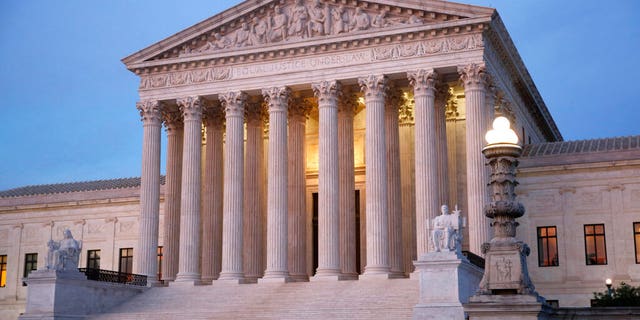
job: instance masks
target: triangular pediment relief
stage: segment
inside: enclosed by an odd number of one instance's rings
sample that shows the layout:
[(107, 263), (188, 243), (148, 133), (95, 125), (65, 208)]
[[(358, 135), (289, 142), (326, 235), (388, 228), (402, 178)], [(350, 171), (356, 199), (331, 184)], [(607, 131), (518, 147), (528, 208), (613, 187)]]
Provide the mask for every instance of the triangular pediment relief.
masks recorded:
[(257, 50), (283, 46), (289, 46), (310, 41), (361, 35), (419, 26), (439, 24), (471, 18), (491, 16), (493, 9), (432, 0), (377, 1), (333, 0), (286, 0), (264, 1), (250, 0), (206, 20), (186, 30), (122, 60), (129, 66), (141, 62), (195, 57), (216, 54), (231, 53), (244, 50)]

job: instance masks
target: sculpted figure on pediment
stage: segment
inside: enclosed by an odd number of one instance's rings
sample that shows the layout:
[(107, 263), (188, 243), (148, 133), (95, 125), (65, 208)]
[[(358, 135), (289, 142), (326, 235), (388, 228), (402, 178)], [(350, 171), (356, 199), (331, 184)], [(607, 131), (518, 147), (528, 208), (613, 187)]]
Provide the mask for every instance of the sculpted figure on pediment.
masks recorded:
[(257, 17), (253, 17), (253, 24), (251, 32), (251, 40), (254, 45), (267, 43), (269, 39), (268, 40), (268, 35), (269, 27), (266, 19), (260, 19)]
[(384, 9), (374, 18), (374, 19), (372, 23), (373, 26), (378, 28), (382, 28), (390, 25), (387, 19), (388, 10)]
[(209, 41), (204, 45), (196, 50), (198, 52), (205, 52), (212, 51), (218, 49), (225, 49), (230, 47), (233, 43), (228, 37), (224, 36), (219, 33), (215, 32), (217, 33), (214, 33), (214, 37), (213, 41)]
[(243, 47), (251, 45), (251, 32), (247, 23), (243, 22), (240, 29), (236, 30), (234, 43), (236, 47)]
[(273, 42), (280, 40), (284, 42), (287, 38), (288, 30), (287, 32), (288, 20), (288, 16), (284, 12), (280, 6), (276, 5), (274, 8), (274, 16), (271, 18), (273, 21), (270, 32), (270, 41)]
[(355, 11), (353, 15), (350, 20), (350, 29), (353, 31), (368, 30), (371, 24), (369, 15), (362, 8), (358, 7)]
[(324, 28), (326, 20), (325, 12), (325, 8), (323, 8), (319, 0), (315, 0), (313, 6), (308, 10), (310, 19), (308, 26), (308, 35), (312, 36), (316, 34), (321, 35), (325, 35), (325, 28)]
[(332, 28), (331, 33), (335, 35), (340, 33), (347, 32), (348, 24), (348, 18), (345, 14), (345, 9), (343, 5), (332, 8), (331, 12)]
[(306, 7), (304, 5), (302, 0), (296, 0), (295, 5), (291, 9), (291, 19), (289, 24), (288, 33), (289, 36), (296, 36), (302, 38), (308, 36), (307, 29), (307, 25), (309, 18), (309, 14)]

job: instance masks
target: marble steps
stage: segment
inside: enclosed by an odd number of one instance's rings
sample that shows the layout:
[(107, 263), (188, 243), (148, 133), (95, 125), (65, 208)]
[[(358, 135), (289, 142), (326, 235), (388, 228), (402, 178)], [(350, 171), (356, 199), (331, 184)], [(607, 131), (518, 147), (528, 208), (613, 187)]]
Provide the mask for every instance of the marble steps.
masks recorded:
[(176, 286), (153, 288), (105, 314), (94, 315), (89, 319), (280, 319), (411, 319), (412, 309), (418, 298), (418, 284), (416, 280), (406, 279), (394, 279), (392, 280), (370, 280), (346, 281), (254, 284), (233, 285), (216, 283), (204, 286)]

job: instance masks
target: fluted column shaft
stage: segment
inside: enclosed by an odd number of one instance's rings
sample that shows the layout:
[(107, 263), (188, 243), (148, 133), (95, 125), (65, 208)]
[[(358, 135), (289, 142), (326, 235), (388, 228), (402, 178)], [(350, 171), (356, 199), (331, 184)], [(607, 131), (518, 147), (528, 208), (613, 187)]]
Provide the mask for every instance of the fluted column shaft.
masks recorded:
[(245, 277), (253, 281), (258, 278), (262, 277), (264, 271), (263, 246), (264, 243), (262, 219), (263, 214), (262, 203), (261, 185), (263, 181), (263, 117), (265, 114), (262, 109), (261, 102), (255, 101), (248, 104), (246, 115), (247, 120), (246, 129), (246, 139), (245, 186), (244, 201), (245, 205), (244, 216), (244, 228), (243, 232), (244, 240), (244, 257), (243, 257)]
[(386, 101), (385, 120), (385, 126), (387, 173), (387, 181), (388, 183), (387, 196), (389, 215), (389, 261), (391, 273), (396, 276), (400, 276), (403, 274), (402, 265), (402, 212), (401, 185), (399, 127), (399, 107), (403, 104), (404, 100), (401, 90), (395, 88), (388, 93)]
[(338, 143), (339, 191), (340, 236), (340, 248), (341, 254), (340, 259), (342, 274), (351, 277), (357, 276), (358, 272), (356, 264), (356, 240), (356, 229), (355, 200), (354, 196), (355, 186), (354, 161), (354, 127), (353, 125), (354, 115), (357, 105), (357, 96), (353, 93), (343, 94), (342, 98), (339, 102), (338, 119)]
[(180, 224), (180, 215), (182, 168), (183, 140), (184, 126), (182, 121), (182, 117), (179, 111), (164, 113), (164, 118), (167, 135), (167, 158), (166, 173), (164, 211), (163, 257), (162, 270), (162, 280), (169, 281), (175, 280), (178, 269), (179, 246)]
[(489, 222), (484, 213), (484, 205), (487, 198), (487, 186), (488, 178), (483, 159), (482, 150), (484, 143), (483, 139), (487, 128), (486, 124), (487, 120), (485, 100), (487, 75), (484, 67), (473, 64), (464, 67), (460, 67), (459, 71), (465, 92), (466, 120), (466, 160), (467, 182), (467, 196), (469, 223), (469, 237), (470, 251), (481, 256), (481, 245), (489, 240)]
[(288, 197), (287, 193), (288, 175), (287, 155), (288, 151), (287, 140), (287, 128), (288, 106), (290, 91), (287, 87), (263, 89), (263, 95), (268, 103), (269, 121), (268, 180), (267, 211), (267, 265), (264, 276), (265, 279), (274, 278), (289, 280), (288, 266), (288, 250), (287, 246), (288, 240)]
[(213, 280), (218, 278), (221, 269), (222, 233), (223, 185), (223, 146), (224, 124), (224, 113), (220, 105), (209, 104), (204, 111), (204, 122), (206, 129), (206, 139), (205, 162), (204, 184), (202, 204), (202, 282), (209, 283)]
[(219, 280), (227, 280), (240, 281), (244, 280), (243, 261), (243, 209), (244, 165), (244, 110), (247, 97), (244, 92), (229, 92), (219, 96), (225, 109), (226, 125), (226, 143), (224, 165), (223, 227), (222, 252), (222, 265)]
[(141, 209), (139, 221), (139, 234), (137, 254), (137, 261), (135, 273), (148, 276), (148, 284), (151, 285), (157, 283), (157, 255), (159, 220), (160, 176), (160, 151), (161, 129), (161, 115), (159, 101), (142, 101), (137, 104), (137, 108), (140, 112), (143, 124), (143, 142), (142, 167), (140, 197), (140, 205)]
[(184, 127), (183, 157), (181, 197), (179, 270), (175, 282), (200, 282), (200, 203), (201, 179), (202, 105), (199, 97), (188, 97), (176, 100), (183, 115)]
[(288, 177), (289, 181), (288, 190), (289, 195), (288, 200), (288, 213), (289, 217), (288, 226), (288, 261), (289, 271), (292, 278), (297, 281), (304, 281), (308, 279), (306, 259), (307, 252), (306, 243), (306, 225), (306, 156), (305, 149), (306, 121), (308, 113), (310, 109), (303, 99), (298, 98), (292, 101), (289, 112), (288, 155)]
[[(436, 87), (435, 104), (435, 143), (437, 151), (437, 170), (438, 182), (439, 198), (438, 205), (449, 204), (449, 179), (447, 135), (446, 132), (446, 105), (449, 98), (450, 97), (448, 85), (443, 84)], [(451, 205), (456, 205), (452, 203)]]
[(319, 112), (319, 177), (318, 186), (319, 190), (318, 235), (318, 268), (315, 277), (336, 276), (341, 276), (339, 230), (339, 181), (338, 158), (338, 96), (340, 92), (340, 84), (336, 81), (324, 81), (312, 84), (312, 88), (318, 100)]
[(366, 258), (367, 262), (363, 276), (388, 275), (390, 271), (389, 262), (387, 182), (387, 171), (385, 137), (385, 95), (387, 80), (383, 75), (372, 76), (359, 79), (359, 85), (364, 93), (366, 109), (366, 132), (365, 136), (366, 178), (366, 247), (367, 251)]
[(437, 75), (433, 70), (418, 70), (407, 74), (414, 89), (415, 109), (415, 173), (416, 195), (416, 230), (417, 252), (418, 258), (429, 251), (428, 239), (430, 238), (431, 222), (439, 212), (439, 194), (437, 172), (438, 165), (436, 143), (436, 121), (434, 101), (435, 97), (435, 86)]

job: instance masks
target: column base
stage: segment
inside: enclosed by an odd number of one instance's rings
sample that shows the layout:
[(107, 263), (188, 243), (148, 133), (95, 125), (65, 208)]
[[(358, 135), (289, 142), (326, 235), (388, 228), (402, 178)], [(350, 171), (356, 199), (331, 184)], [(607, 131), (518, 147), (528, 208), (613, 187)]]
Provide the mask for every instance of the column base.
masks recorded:
[(280, 283), (284, 283), (295, 282), (292, 278), (288, 276), (283, 276), (285, 277), (274, 277), (262, 278), (258, 279), (257, 283), (260, 284)]

